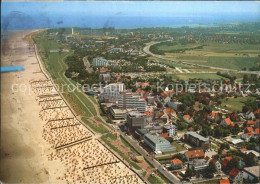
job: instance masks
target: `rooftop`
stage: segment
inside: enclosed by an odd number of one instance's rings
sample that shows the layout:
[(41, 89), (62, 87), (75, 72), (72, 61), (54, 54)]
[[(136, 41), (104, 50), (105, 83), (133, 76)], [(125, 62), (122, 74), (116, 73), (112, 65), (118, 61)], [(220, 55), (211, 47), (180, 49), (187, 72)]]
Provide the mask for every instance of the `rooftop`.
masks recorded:
[(165, 138), (155, 135), (149, 134), (145, 134), (145, 138), (146, 137), (156, 144), (161, 143), (169, 143), (170, 145), (169, 140), (168, 142)]
[(187, 151), (186, 153), (189, 158), (195, 158), (204, 157), (205, 155), (204, 151), (202, 150), (190, 150), (192, 151)]
[(199, 139), (200, 140), (204, 141), (208, 141), (209, 139), (210, 138), (206, 138), (200, 135), (195, 132), (192, 131), (188, 131), (186, 134), (190, 135)]
[(219, 181), (219, 184), (230, 184), (230, 182), (228, 178), (224, 179), (220, 179)]
[(140, 113), (140, 112), (136, 110), (137, 111), (129, 111), (128, 114), (132, 117), (142, 117), (146, 115), (142, 113)]
[(175, 164), (179, 164), (184, 163), (182, 161), (176, 158), (170, 161), (173, 162)]
[(254, 175), (254, 176), (259, 178), (260, 176), (260, 171), (259, 166), (251, 166), (253, 167), (248, 167), (244, 168), (244, 172), (245, 171), (253, 175)]

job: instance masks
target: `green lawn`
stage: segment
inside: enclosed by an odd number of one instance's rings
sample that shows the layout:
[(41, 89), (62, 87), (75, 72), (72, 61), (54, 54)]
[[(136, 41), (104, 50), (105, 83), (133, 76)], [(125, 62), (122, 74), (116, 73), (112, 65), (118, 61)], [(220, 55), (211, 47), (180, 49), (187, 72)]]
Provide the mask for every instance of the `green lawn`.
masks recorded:
[(178, 152), (186, 150), (186, 148), (176, 142), (172, 142), (171, 145), (176, 147), (176, 152)]
[(166, 178), (165, 178), (159, 171), (157, 176), (152, 176), (151, 174), (148, 178), (148, 181), (153, 184), (160, 184), (165, 183), (163, 184), (173, 183), (171, 181)]
[(192, 66), (185, 65), (178, 63), (173, 62), (162, 59), (161, 59), (154, 57), (149, 57), (150, 60), (155, 61), (159, 63), (165, 64), (171, 67), (180, 67), (184, 69), (192, 68), (190, 67)]
[(174, 75), (175, 79), (177, 77), (179, 79), (185, 80), (192, 79), (217, 79), (215, 80), (219, 79), (221, 79), (225, 78), (214, 73), (209, 74), (207, 73), (199, 73), (197, 74), (178, 74)]
[[(189, 49), (194, 48), (198, 46), (199, 46), (201, 45), (194, 43), (196, 44), (184, 44), (186, 45), (177, 44), (173, 45), (175, 44), (169, 46), (167, 45), (163, 45), (158, 47), (158, 49), (164, 51), (168, 51), (180, 49)], [(169, 42), (164, 42), (167, 43)]]
[(102, 124), (100, 123), (97, 127), (94, 123), (96, 122), (91, 123), (88, 119), (87, 121), (87, 118), (83, 117), (82, 120), (82, 121), (88, 125), (92, 130), (98, 133), (105, 134), (103, 133), (107, 133), (110, 131)]
[(111, 140), (115, 140), (116, 138), (116, 136), (110, 133), (109, 134), (103, 135), (101, 138), (108, 146), (116, 152), (125, 160), (135, 168), (135, 169), (140, 170), (141, 170), (141, 167), (139, 166), (127, 156), (121, 151), (111, 143)]
[[(260, 63), (260, 58), (257, 56), (260, 55), (260, 44), (232, 44), (210, 43), (202, 43), (206, 45), (202, 49), (188, 50), (183, 53), (165, 53), (165, 56), (168, 58), (187, 62), (205, 65), (232, 69), (236, 69), (241, 70), (245, 68), (249, 69), (249, 68), (258, 66)], [(196, 43), (184, 45), (177, 44), (179, 45), (168, 46), (166, 42), (165, 45), (159, 46), (159, 49), (166, 52), (171, 50), (178, 49), (193, 48), (199, 45), (199, 43)]]
[(95, 116), (98, 114), (97, 113), (94, 107), (88, 98), (82, 94), (82, 91), (75, 90), (71, 92), (67, 91), (69, 90), (69, 85), (71, 86), (76, 84), (76, 82), (69, 79), (64, 76), (64, 72), (66, 71), (67, 67), (63, 60), (66, 56), (70, 55), (74, 52), (72, 51), (68, 52), (70, 53), (49, 53), (49, 50), (54, 49), (56, 49), (65, 48), (70, 50), (69, 46), (65, 44), (58, 43), (54, 40), (49, 40), (45, 37), (43, 33), (39, 33), (40, 38), (34, 38), (38, 47), (39, 51), (39, 53), (44, 63), (45, 67), (50, 74), (53, 79), (54, 79), (55, 83), (59, 85), (60, 87), (60, 92), (62, 88), (63, 90), (63, 95), (72, 105), (72, 107), (77, 114), (87, 117)]
[(229, 98), (221, 99), (221, 107), (225, 108), (226, 109), (231, 111), (235, 111), (236, 113), (236, 111), (241, 112), (244, 105), (244, 101), (245, 102), (249, 99), (255, 100), (254, 99), (256, 98), (254, 97), (238, 97), (236, 98)]

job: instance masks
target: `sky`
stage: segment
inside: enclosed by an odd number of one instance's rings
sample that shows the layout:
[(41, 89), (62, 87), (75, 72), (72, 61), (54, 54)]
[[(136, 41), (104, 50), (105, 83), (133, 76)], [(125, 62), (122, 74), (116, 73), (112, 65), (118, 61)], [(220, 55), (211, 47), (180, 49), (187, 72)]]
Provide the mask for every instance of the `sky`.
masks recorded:
[[(25, 2), (2, 2), (1, 11), (1, 20), (6, 24), (11, 25), (10, 20), (13, 16), (21, 20), (23, 16), (28, 18), (27, 22), (30, 21), (36, 21), (35, 25), (39, 26), (42, 24), (48, 24), (55, 27), (54, 23), (60, 20), (64, 21), (64, 25), (80, 25), (81, 21), (85, 26), (84, 17), (89, 18), (90, 22), (92, 21), (91, 26), (93, 23), (93, 17), (108, 17), (112, 20), (114, 19), (110, 17), (116, 17), (119, 19), (126, 17), (135, 17), (158, 18), (179, 18), (183, 17), (198, 18), (213, 17), (214, 22), (218, 16), (221, 20), (232, 18), (232, 16), (236, 16), (244, 21), (248, 19), (248, 21), (260, 19), (260, 1), (189, 1), (122, 1), (82, 1), (36, 2)], [(108, 21), (104, 19), (103, 21)]]

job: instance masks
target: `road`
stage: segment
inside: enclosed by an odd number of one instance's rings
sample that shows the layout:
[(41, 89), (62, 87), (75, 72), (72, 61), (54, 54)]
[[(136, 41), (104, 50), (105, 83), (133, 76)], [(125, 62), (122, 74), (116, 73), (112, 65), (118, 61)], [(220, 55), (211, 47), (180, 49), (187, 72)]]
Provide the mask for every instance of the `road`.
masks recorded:
[[(173, 62), (186, 65), (198, 67), (208, 68), (213, 69), (220, 70), (228, 72), (244, 73), (247, 74), (255, 74), (260, 75), (260, 72), (258, 71), (246, 71), (230, 69), (218, 67), (209, 66), (200, 64), (196, 64), (187, 62), (179, 61), (172, 59), (167, 58), (162, 55), (158, 55), (151, 52), (150, 51), (150, 47), (153, 45), (158, 44), (156, 43), (166, 42), (166, 41), (163, 41), (159, 42), (155, 42), (151, 44), (144, 47), (143, 51), (147, 54), (157, 58)], [(166, 40), (169, 41), (171, 40)]]
[(138, 152), (156, 168), (167, 178), (175, 184), (180, 183), (181, 183), (179, 179), (174, 175), (166, 169), (167, 170), (164, 170), (162, 165), (156, 160), (151, 158), (147, 152), (139, 146), (138, 142), (125, 135), (121, 130), (118, 130), (118, 131), (124, 139), (132, 145), (137, 152)]

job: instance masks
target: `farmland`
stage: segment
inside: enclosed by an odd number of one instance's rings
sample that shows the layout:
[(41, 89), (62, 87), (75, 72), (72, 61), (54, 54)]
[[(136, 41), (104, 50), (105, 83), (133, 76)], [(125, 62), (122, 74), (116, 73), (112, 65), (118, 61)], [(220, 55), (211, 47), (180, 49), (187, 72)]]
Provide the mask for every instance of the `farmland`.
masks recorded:
[[(185, 45), (173, 43), (171, 46), (168, 41), (166, 45), (161, 44), (157, 47), (159, 51), (163, 51), (166, 58), (178, 60), (185, 62), (188, 62), (197, 64), (201, 64), (209, 66), (220, 67), (231, 69), (235, 69), (240, 70), (249, 69), (253, 67), (257, 67), (260, 63), (260, 45), (256, 44), (235, 44), (213, 43), (206, 43), (202, 48), (196, 49), (192, 49), (198, 47), (198, 43), (189, 43)], [(175, 52), (179, 49), (186, 49), (182, 52)]]

